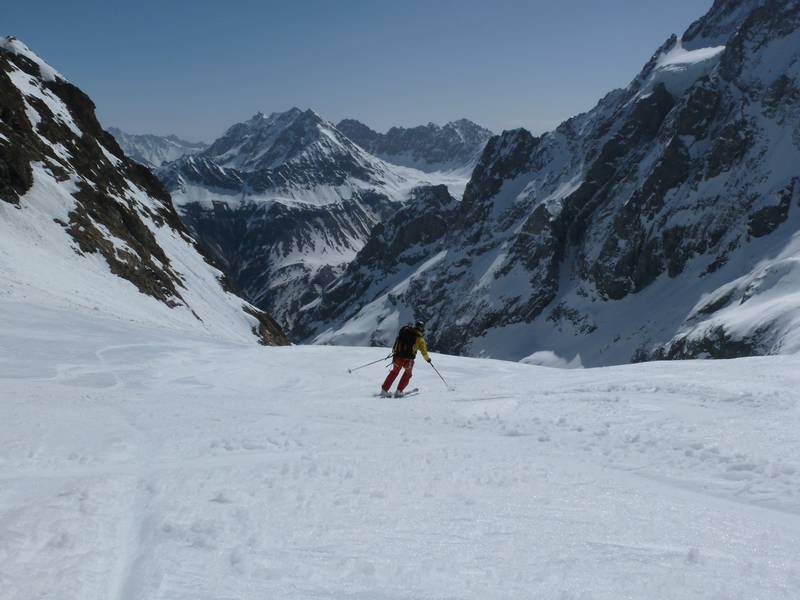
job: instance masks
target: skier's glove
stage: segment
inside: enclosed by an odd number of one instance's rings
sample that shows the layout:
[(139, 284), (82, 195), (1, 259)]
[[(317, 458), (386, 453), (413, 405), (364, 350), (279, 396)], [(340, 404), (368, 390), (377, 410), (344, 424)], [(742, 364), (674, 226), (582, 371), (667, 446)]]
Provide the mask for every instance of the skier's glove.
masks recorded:
[(428, 363), (432, 363), (432, 359), (430, 358), (428, 358), (426, 359)]

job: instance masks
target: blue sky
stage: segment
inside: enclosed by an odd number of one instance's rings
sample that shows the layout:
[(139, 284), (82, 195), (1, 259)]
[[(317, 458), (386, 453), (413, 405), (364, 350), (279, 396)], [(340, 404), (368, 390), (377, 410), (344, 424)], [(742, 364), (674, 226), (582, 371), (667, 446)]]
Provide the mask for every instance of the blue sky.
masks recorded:
[(16, 35), (94, 99), (102, 122), (136, 133), (176, 133), (191, 140), (212, 139), (232, 124), (260, 111), (267, 112), (312, 107), (326, 119), (357, 118), (378, 130), (467, 117), (496, 131), (521, 126), (539, 133), (588, 108), (610, 90), (627, 84), (669, 34), (681, 32), (711, 6), (711, 0), (483, 0), (451, 0), (209, 1), (28, 0), (4, 6), (1, 35)]

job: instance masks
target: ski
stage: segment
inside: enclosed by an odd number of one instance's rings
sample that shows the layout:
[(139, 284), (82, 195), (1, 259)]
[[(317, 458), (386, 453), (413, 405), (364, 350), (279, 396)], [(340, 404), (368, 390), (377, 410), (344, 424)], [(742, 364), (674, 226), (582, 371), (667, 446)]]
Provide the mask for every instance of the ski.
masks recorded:
[[(415, 387), (405, 392), (403, 396), (400, 399), (404, 398), (411, 395), (415, 395), (419, 393), (420, 389)], [(387, 399), (395, 399), (394, 393), (389, 396), (383, 396), (379, 393), (376, 394), (373, 394), (373, 397), (379, 398), (383, 397)]]

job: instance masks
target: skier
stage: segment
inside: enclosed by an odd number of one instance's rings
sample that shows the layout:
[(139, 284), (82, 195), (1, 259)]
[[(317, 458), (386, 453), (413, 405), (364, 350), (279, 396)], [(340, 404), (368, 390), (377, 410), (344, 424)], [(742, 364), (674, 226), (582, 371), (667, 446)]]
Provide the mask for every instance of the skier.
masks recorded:
[(417, 351), (419, 351), (427, 362), (432, 362), (428, 354), (426, 342), (423, 337), (425, 324), (423, 321), (417, 321), (414, 325), (408, 324), (401, 328), (393, 346), (393, 367), (383, 383), (380, 397), (390, 397), (390, 389), (400, 370), (404, 368), (404, 372), (397, 387), (394, 397), (402, 397), (405, 389), (411, 379), (413, 366)]

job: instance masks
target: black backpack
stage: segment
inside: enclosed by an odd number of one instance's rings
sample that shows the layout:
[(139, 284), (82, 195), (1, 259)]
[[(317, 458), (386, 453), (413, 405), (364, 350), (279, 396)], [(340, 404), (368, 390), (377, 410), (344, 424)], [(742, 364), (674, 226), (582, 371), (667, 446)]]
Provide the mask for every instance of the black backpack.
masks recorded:
[(417, 331), (409, 324), (402, 327), (400, 330), (393, 347), (393, 354), (394, 358), (409, 359), (413, 359), (416, 353), (414, 349), (419, 335)]

